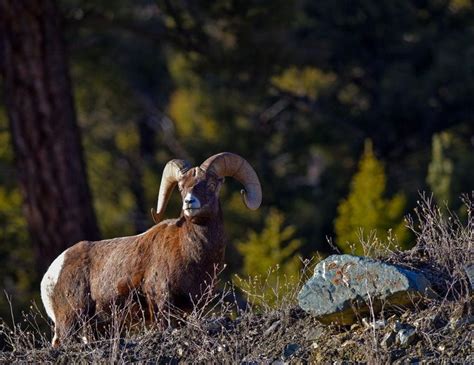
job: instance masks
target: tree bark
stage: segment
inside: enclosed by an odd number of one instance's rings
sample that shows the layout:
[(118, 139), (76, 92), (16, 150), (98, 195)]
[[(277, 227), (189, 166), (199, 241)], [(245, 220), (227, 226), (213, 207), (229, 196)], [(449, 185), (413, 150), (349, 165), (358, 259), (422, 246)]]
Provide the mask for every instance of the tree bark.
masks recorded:
[(99, 239), (99, 233), (88, 184), (79, 131), (76, 120), (65, 48), (62, 37), (61, 17), (54, 0), (0, 0), (0, 8), (3, 66), (5, 97), (16, 161), (19, 182), (24, 199), (24, 213), (27, 220), (35, 252), (38, 271), (42, 273), (58, 254), (75, 242), (86, 239)]

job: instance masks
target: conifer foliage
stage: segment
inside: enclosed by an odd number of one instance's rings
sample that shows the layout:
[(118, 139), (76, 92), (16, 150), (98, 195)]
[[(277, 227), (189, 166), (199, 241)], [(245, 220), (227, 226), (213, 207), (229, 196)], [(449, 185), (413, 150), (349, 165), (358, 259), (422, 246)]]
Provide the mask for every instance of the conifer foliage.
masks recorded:
[(296, 253), (302, 244), (301, 240), (295, 237), (296, 228), (291, 225), (285, 225), (284, 213), (272, 208), (265, 220), (264, 227), (261, 232), (250, 231), (247, 241), (242, 241), (237, 244), (237, 248), (243, 258), (243, 262), (242, 273), (244, 277), (253, 277), (251, 284), (244, 279), (237, 277), (237, 284), (245, 291), (249, 292), (253, 289), (264, 289), (267, 301), (272, 299), (273, 294), (283, 295), (285, 285), (297, 282), (301, 266), (301, 261)]
[(373, 231), (377, 237), (382, 237), (391, 229), (401, 246), (405, 246), (408, 236), (408, 232), (404, 226), (403, 217), (405, 206), (405, 196), (399, 193), (389, 199), (385, 198), (386, 184), (386, 177), (383, 165), (376, 157), (370, 140), (366, 140), (363, 154), (360, 160), (358, 170), (352, 179), (348, 197), (341, 202), (338, 207), (338, 215), (335, 221), (335, 230), (337, 238), (337, 244), (342, 251), (346, 253), (364, 254), (360, 239), (360, 234), (367, 235)]
[(431, 161), (428, 167), (427, 183), (435, 198), (440, 207), (445, 207), (445, 203), (455, 210), (460, 209), (463, 216), (465, 215), (465, 207), (458, 197), (465, 193), (465, 188), (474, 186), (474, 175), (472, 172), (474, 168), (474, 147), (471, 140), (470, 144), (464, 136), (469, 134), (462, 130), (448, 130), (435, 134), (432, 138), (432, 152)]

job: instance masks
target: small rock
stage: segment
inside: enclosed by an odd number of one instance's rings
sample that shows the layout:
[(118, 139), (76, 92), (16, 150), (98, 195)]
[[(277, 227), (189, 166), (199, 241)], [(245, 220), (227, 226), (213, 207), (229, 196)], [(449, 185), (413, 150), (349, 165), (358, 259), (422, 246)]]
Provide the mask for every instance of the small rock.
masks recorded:
[(307, 339), (311, 341), (315, 341), (319, 339), (324, 333), (324, 328), (320, 327), (321, 326), (317, 326), (312, 328), (307, 332), (306, 339)]
[(281, 360), (276, 360), (272, 362), (271, 365), (285, 365), (285, 362)]
[(369, 298), (373, 305), (373, 310), (378, 311), (381, 307), (381, 303), (396, 306), (406, 306), (413, 303), (413, 299), (422, 295), (429, 295), (431, 291), (430, 284), (426, 277), (420, 273), (365, 257), (360, 257), (348, 255), (332, 255), (316, 265), (313, 276), (304, 285), (298, 295), (299, 304), (301, 308), (317, 317), (322, 323), (329, 323), (333, 322), (345, 325), (355, 323), (357, 316), (371, 313), (368, 306)]
[(299, 350), (300, 346), (300, 345), (292, 343), (293, 344), (290, 344), (286, 345), (283, 351), (283, 359), (288, 359), (292, 356)]
[(397, 319), (393, 325), (393, 329), (397, 332), (401, 330), (403, 327), (404, 329), (405, 324), (404, 324), (398, 320)]
[(396, 335), (395, 332), (391, 331), (387, 333), (386, 333), (382, 339), (381, 342), (381, 346), (387, 349), (392, 345), (394, 344), (396, 339)]
[(410, 326), (405, 326), (405, 327), (399, 330), (396, 338), (398, 343), (402, 346), (406, 346), (410, 345), (415, 341), (416, 337), (416, 329)]
[(383, 319), (375, 321), (369, 321), (368, 319), (364, 318), (361, 320), (366, 328), (379, 329), (383, 328), (387, 325), (387, 321), (383, 320)]

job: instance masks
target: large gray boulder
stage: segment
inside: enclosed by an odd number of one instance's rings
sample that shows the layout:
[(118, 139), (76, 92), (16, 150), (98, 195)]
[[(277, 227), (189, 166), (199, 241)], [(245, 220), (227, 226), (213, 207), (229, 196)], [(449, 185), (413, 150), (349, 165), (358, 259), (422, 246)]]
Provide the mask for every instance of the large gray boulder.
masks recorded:
[(401, 306), (409, 305), (424, 295), (432, 295), (430, 284), (423, 274), (408, 270), (397, 266), (384, 263), (367, 257), (360, 257), (348, 255), (334, 255), (327, 258), (316, 265), (313, 277), (306, 282), (299, 293), (298, 298), (300, 307), (306, 311), (314, 315), (323, 323), (335, 322), (341, 324), (352, 324), (358, 316), (363, 317), (371, 313), (370, 306), (376, 312), (382, 308), (392, 305)]

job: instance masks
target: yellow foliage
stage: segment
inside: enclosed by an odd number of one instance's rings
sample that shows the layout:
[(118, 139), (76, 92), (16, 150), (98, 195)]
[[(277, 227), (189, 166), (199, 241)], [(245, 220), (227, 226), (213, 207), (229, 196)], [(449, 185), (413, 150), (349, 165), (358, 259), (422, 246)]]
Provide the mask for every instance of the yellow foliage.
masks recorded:
[(307, 67), (300, 69), (294, 66), (292, 66), (279, 75), (272, 78), (273, 84), (282, 90), (290, 92), (300, 96), (305, 96), (316, 100), (322, 91), (333, 85), (336, 80), (336, 75), (332, 73), (326, 73), (319, 69), (314, 67)]
[(468, 9), (473, 7), (473, 4), (471, 0), (450, 0), (449, 4), (449, 8), (453, 11), (456, 12), (461, 10)]
[(247, 241), (242, 241), (237, 244), (237, 248), (243, 257), (243, 265), (242, 272), (245, 277), (252, 277), (249, 281), (236, 276), (236, 284), (247, 293), (252, 293), (257, 289), (261, 291), (261, 296), (262, 302), (269, 303), (275, 303), (278, 298), (284, 295), (286, 290), (294, 286), (298, 281), (301, 268), (301, 262), (297, 253), (302, 244), (299, 239), (293, 238), (297, 229), (293, 226), (284, 226), (284, 215), (276, 209), (271, 209), (265, 221), (265, 226), (261, 232), (250, 231)]
[(135, 125), (129, 124), (124, 128), (118, 131), (115, 136), (115, 142), (118, 148), (123, 152), (133, 152), (138, 149), (139, 141), (139, 137)]
[(403, 194), (397, 194), (390, 199), (385, 199), (386, 178), (383, 165), (374, 155), (371, 142), (367, 140), (363, 155), (359, 163), (359, 168), (352, 180), (349, 196), (338, 205), (338, 215), (335, 221), (335, 228), (338, 246), (345, 252), (350, 253), (353, 248), (356, 255), (364, 255), (362, 244), (359, 237), (361, 230), (366, 234), (373, 232), (379, 237), (391, 230), (401, 244), (407, 243), (408, 232), (403, 223), (403, 216), (406, 200)]
[(360, 110), (362, 111), (367, 110), (370, 106), (370, 102), (368, 98), (363, 94), (361, 90), (355, 83), (350, 83), (343, 88), (342, 88), (338, 94), (338, 99), (342, 104), (351, 105), (356, 110)]
[(10, 133), (6, 130), (2, 130), (4, 131), (0, 131), (0, 158), (5, 161), (13, 161), (13, 154), (11, 146)]
[(174, 121), (176, 126), (178, 135), (187, 139), (214, 142), (218, 140), (219, 132), (218, 134), (219, 127), (218, 123), (209, 116), (210, 102), (205, 94), (201, 93), (195, 89), (186, 89), (182, 88), (175, 91), (171, 97), (169, 107), (169, 114)]
[(192, 69), (188, 60), (183, 54), (179, 53), (174, 53), (172, 57), (169, 58), (168, 69), (174, 82), (180, 87), (192, 88), (195, 87), (201, 83), (200, 78), (195, 73)]

